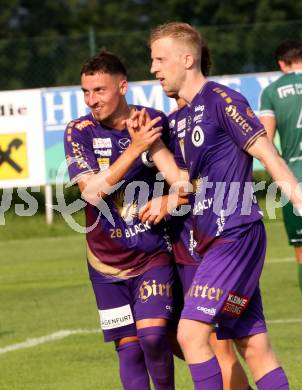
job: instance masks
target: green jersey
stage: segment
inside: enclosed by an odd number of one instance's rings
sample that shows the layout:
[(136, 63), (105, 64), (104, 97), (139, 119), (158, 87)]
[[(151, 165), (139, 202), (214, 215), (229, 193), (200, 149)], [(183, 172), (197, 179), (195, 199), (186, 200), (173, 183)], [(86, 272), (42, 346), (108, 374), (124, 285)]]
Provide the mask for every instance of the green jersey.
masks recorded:
[(280, 138), (281, 148), (283, 157), (299, 181), (302, 181), (302, 69), (301, 71), (285, 74), (264, 89), (261, 96), (260, 116), (274, 116), (276, 120), (277, 128)]

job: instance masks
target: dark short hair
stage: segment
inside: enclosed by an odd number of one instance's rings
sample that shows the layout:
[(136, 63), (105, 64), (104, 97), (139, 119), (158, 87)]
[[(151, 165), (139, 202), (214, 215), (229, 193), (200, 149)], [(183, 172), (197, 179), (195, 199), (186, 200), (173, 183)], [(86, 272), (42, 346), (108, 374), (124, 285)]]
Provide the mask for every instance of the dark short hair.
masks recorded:
[(283, 40), (277, 47), (275, 53), (275, 58), (277, 63), (280, 60), (285, 62), (285, 63), (289, 65), (294, 62), (297, 62), (302, 60), (302, 41), (296, 40)]
[(88, 75), (92, 75), (96, 73), (106, 73), (112, 75), (121, 75), (127, 78), (127, 72), (125, 67), (119, 58), (115, 54), (105, 50), (102, 50), (101, 52), (94, 56), (88, 59), (84, 64), (81, 70), (81, 77), (83, 74)]

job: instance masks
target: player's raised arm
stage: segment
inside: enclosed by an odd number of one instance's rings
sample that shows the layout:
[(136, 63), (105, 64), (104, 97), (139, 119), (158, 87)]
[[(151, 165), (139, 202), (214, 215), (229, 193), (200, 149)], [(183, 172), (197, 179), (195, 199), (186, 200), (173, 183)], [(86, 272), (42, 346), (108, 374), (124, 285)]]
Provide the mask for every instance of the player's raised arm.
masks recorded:
[[(97, 173), (86, 173), (81, 175), (76, 182), (79, 186), (82, 195), (85, 200), (94, 205), (98, 204), (100, 198), (104, 198), (115, 190), (115, 186), (120, 182), (138, 157), (140, 156), (142, 152), (148, 149), (153, 142), (160, 137), (162, 128), (163, 127), (155, 125), (161, 120), (161, 116), (148, 121), (148, 123), (143, 126), (139, 134), (137, 131), (132, 134), (132, 142), (127, 148), (108, 169)], [(84, 151), (85, 149), (85, 145), (79, 144)], [(141, 112), (145, 113), (144, 108)]]
[(125, 175), (133, 164), (140, 154), (139, 149), (132, 144), (130, 144), (126, 150), (120, 156), (107, 170), (94, 174), (86, 174), (82, 176), (78, 182), (78, 185), (84, 199), (88, 202), (94, 205), (97, 205), (100, 199), (105, 197), (114, 191), (114, 187), (120, 182), (122, 181)]

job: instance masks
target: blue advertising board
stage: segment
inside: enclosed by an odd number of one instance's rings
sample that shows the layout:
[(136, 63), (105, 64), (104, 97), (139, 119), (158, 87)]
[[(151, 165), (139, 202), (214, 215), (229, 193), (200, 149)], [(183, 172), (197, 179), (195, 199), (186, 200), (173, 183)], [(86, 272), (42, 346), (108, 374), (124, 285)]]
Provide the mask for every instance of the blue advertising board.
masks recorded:
[[(71, 86), (69, 87), (48, 88), (42, 90), (43, 127), (45, 134), (46, 176), (47, 183), (51, 184), (55, 182), (59, 166), (65, 161), (63, 142), (63, 133), (68, 122), (89, 112), (89, 110), (85, 105), (82, 92), (80, 86)], [(269, 73), (261, 73), (241, 75), (229, 75), (210, 78), (241, 93), (246, 97), (255, 113), (258, 114), (259, 103), (259, 99), (262, 89), (280, 76), (280, 72), (273, 72)], [(175, 106), (174, 100), (166, 97), (160, 85), (157, 81), (144, 81), (140, 82), (130, 82), (128, 91), (126, 97), (129, 104), (135, 104), (153, 107), (162, 111), (168, 114)], [(258, 170), (263, 168), (259, 162), (255, 161), (254, 165), (254, 169)], [(64, 181), (69, 179), (65, 176)]]

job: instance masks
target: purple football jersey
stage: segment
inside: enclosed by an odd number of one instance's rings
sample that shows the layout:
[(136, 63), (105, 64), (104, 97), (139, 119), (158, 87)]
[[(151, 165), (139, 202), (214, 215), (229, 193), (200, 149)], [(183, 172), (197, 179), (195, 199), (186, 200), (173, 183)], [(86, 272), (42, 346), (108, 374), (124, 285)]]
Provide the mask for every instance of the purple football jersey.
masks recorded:
[(194, 236), (197, 243), (196, 251), (201, 255), (212, 245), (221, 242), (226, 242), (237, 237), (250, 227), (252, 223), (262, 218), (262, 213), (254, 196), (252, 182), (252, 158), (246, 151), (260, 135), (265, 134), (265, 130), (251, 109), (246, 99), (239, 93), (215, 82), (209, 81), (194, 98), (189, 107), (186, 126), (185, 147), (186, 162), (193, 188), (192, 196), (189, 197), (192, 207)]
[[(138, 209), (152, 197), (156, 180), (157, 171), (152, 160), (148, 156), (148, 152), (144, 152), (135, 162), (123, 179), (123, 183), (111, 194), (101, 201), (100, 206), (96, 207), (88, 203), (85, 208), (87, 228), (95, 225), (94, 229), (87, 229), (87, 256), (89, 264), (97, 271), (100, 280), (105, 283), (113, 282), (139, 275), (155, 266), (168, 264), (171, 260), (170, 247), (164, 224), (153, 226), (148, 223), (141, 223), (138, 217)], [(66, 158), (70, 163), (68, 168), (71, 181), (76, 183), (84, 173), (96, 173), (107, 170), (131, 143), (131, 139), (127, 129), (121, 131), (102, 125), (94, 119), (91, 113), (71, 122), (67, 127), (64, 136)], [(167, 131), (167, 119), (161, 112), (147, 108), (151, 118), (162, 116), (162, 124)], [(137, 106), (137, 110), (143, 107)]]
[[(192, 216), (190, 212), (184, 216), (172, 216), (168, 218), (169, 233), (170, 235), (175, 261), (179, 264), (192, 265), (198, 265), (201, 260), (200, 256), (195, 252), (196, 242), (193, 236)], [(169, 139), (168, 148), (173, 154), (177, 165), (182, 169), (187, 170), (184, 151), (184, 142), (186, 131), (186, 124), (188, 112), (188, 107), (185, 106), (171, 113), (168, 118), (169, 120)]]

